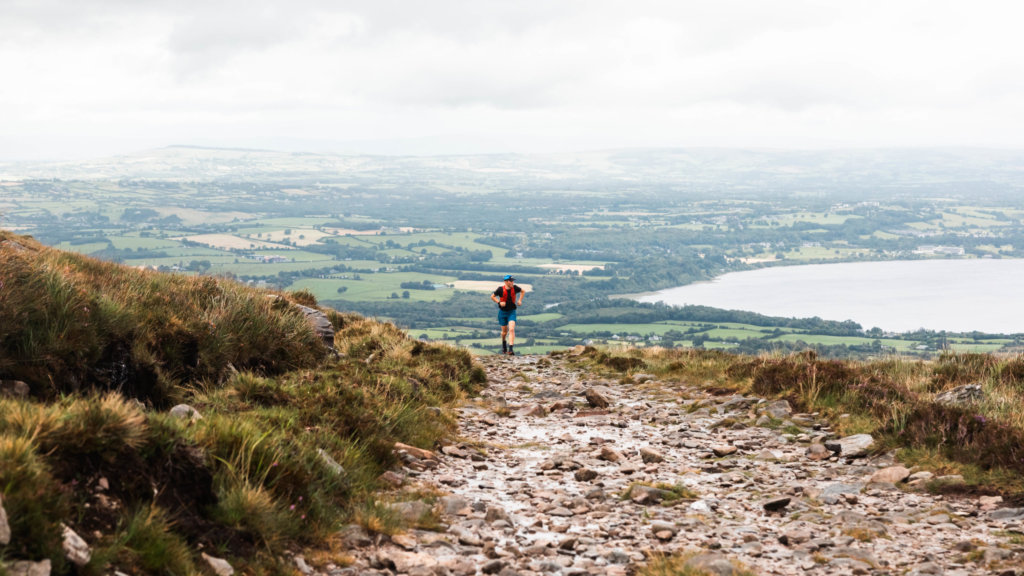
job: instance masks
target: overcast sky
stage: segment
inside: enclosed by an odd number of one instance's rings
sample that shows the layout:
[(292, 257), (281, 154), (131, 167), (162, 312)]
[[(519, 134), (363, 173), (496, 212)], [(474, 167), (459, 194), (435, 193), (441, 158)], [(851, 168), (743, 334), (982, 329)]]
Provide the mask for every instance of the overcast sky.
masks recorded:
[(941, 145), (1024, 148), (1024, 3), (1014, 0), (818, 0), (623, 0), (364, 0), (0, 0), (0, 161), (36, 158), (82, 158), (177, 144), (321, 151), (392, 153), (539, 152), (644, 146), (813, 148)]

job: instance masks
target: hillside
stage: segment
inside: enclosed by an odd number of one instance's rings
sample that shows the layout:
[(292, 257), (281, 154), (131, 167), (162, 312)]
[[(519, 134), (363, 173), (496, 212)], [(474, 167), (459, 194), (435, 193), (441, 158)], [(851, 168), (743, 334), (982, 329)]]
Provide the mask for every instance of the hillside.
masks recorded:
[[(795, 574), (822, 567), (823, 573), (1018, 573), (1024, 497), (1024, 358), (949, 352), (930, 362), (895, 356), (863, 362), (820, 359), (813, 352), (753, 356), (694, 349), (603, 350), (585, 346), (541, 356), (474, 358), (465, 350), (412, 340), (393, 325), (319, 307), (309, 292), (267, 292), (222, 279), (139, 270), (45, 247), (30, 238), (0, 232), (0, 557), (7, 573), (102, 574), (237, 573), (372, 574)], [(921, 539), (933, 545), (909, 551)]]
[[(378, 528), (391, 521), (371, 497), (382, 484), (381, 474), (398, 463), (392, 447), (398, 442), (430, 447), (453, 429), (447, 406), (482, 383), (483, 373), (465, 351), (411, 341), (393, 326), (331, 311), (320, 312), (307, 294), (271, 294), (225, 280), (141, 271), (47, 248), (30, 239), (2, 232), (0, 243), (0, 446), (2, 505), (10, 534), (0, 528), (0, 554), (12, 573), (18, 561), (48, 561), (54, 574), (193, 573), (200, 569), (200, 551), (229, 559), (237, 570), (252, 573), (277, 572), (283, 551), (306, 547), (330, 551), (329, 539), (343, 520)], [(68, 559), (62, 550), (68, 529), (78, 535), (90, 549), (89, 558)]]

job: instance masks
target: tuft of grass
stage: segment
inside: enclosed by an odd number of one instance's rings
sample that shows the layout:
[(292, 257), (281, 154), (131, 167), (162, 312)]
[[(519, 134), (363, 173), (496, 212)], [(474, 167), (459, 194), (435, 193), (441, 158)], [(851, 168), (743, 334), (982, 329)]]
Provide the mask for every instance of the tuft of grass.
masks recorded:
[(299, 534), (304, 520), (303, 514), (290, 513), (265, 487), (245, 482), (240, 482), (225, 486), (218, 496), (217, 506), (212, 515), (215, 520), (257, 540), (268, 549), (273, 549), (296, 538)]
[(42, 445), (63, 451), (80, 454), (102, 454), (107, 455), (125, 450), (137, 450), (143, 443), (147, 433), (145, 416), (136, 402), (128, 401), (118, 393), (107, 393), (102, 395), (91, 394), (83, 397), (64, 397), (57, 407), (60, 415), (52, 429), (41, 434)]
[[(677, 555), (668, 555), (661, 553), (653, 553), (646, 565), (641, 568), (636, 572), (636, 576), (712, 576), (721, 572), (710, 569), (702, 569), (695, 560), (701, 552), (688, 552)], [(729, 573), (735, 576), (756, 576), (756, 573), (749, 570), (741, 563), (735, 560), (730, 561), (732, 569)]]
[(887, 538), (884, 532), (880, 532), (866, 527), (855, 526), (841, 529), (841, 534), (851, 537), (860, 542), (868, 543), (879, 537)]
[(1007, 543), (1016, 546), (1024, 545), (1024, 534), (1013, 531), (997, 531), (993, 533), (996, 536), (1001, 537), (1006, 539)]
[(3, 505), (6, 510), (11, 531), (11, 542), (3, 552), (9, 556), (41, 559), (50, 558), (54, 570), (62, 571), (65, 565), (62, 549), (62, 532), (57, 519), (67, 518), (70, 510), (67, 498), (59, 483), (54, 479), (44, 458), (39, 454), (36, 444), (29, 438), (0, 434), (0, 485), (3, 491)]
[(998, 367), (1000, 363), (997, 358), (989, 354), (971, 353), (960, 353), (947, 351), (942, 353), (933, 365), (931, 384), (933, 390), (939, 390), (973, 382), (990, 377), (998, 373)]
[(318, 303), (315, 295), (308, 289), (301, 289), (291, 292), (289, 295), (292, 300), (297, 303), (309, 307), (316, 307)]
[(353, 515), (353, 521), (372, 534), (379, 534), (392, 535), (400, 533), (403, 529), (402, 521), (396, 512), (385, 503), (374, 500), (365, 502), (358, 506)]
[(114, 556), (121, 566), (132, 567), (147, 573), (174, 575), (175, 574), (193, 574), (198, 572), (186, 540), (173, 531), (173, 523), (167, 512), (156, 506), (145, 506), (132, 513), (108, 554)]
[(627, 499), (631, 497), (634, 490), (637, 486), (643, 486), (657, 489), (663, 504), (671, 504), (683, 500), (693, 500), (699, 498), (699, 495), (691, 489), (681, 484), (656, 483), (644, 482), (632, 482), (626, 489), (620, 497), (622, 499)]

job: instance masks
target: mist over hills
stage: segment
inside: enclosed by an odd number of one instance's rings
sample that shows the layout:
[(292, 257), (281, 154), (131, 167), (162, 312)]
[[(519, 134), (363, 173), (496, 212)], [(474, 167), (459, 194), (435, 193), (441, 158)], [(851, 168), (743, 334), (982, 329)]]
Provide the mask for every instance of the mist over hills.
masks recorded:
[(926, 187), (955, 192), (1015, 193), (1024, 189), (1024, 150), (956, 148), (921, 148), (806, 150), (687, 148), (618, 149), (572, 153), (409, 156), (358, 155), (288, 152), (268, 150), (173, 146), (87, 161), (0, 163), (0, 180), (60, 179), (71, 180), (253, 181), (342, 183), (355, 181), (406, 182), (506, 189), (514, 187), (568, 189), (614, 185), (634, 187), (712, 187), (752, 193), (789, 192), (821, 193), (837, 187), (850, 191), (899, 193), (900, 189), (919, 192)]

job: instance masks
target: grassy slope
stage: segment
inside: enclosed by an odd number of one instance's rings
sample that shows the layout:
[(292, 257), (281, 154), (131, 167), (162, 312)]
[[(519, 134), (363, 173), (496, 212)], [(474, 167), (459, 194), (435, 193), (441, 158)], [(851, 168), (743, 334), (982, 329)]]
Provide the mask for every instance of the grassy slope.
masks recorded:
[[(310, 293), (272, 295), (217, 278), (166, 275), (119, 266), (44, 247), (31, 239), (0, 232), (0, 380), (26, 382), (32, 397), (0, 399), (0, 487), (13, 532), (11, 543), (0, 550), (2, 560), (50, 558), (57, 574), (73, 571), (61, 552), (61, 522), (73, 527), (93, 547), (93, 559), (80, 573), (193, 573), (198, 565), (198, 548), (229, 558), (237, 569), (253, 573), (277, 572), (281, 551), (299, 547), (332, 551), (332, 537), (342, 523), (355, 522), (384, 532), (397, 526), (387, 509), (375, 504), (380, 474), (396, 463), (391, 448), (396, 441), (430, 448), (454, 428), (447, 407), (485, 379), (466, 351), (412, 341), (393, 326), (327, 311), (337, 333), (332, 353), (293, 302), (316, 305)], [(167, 406), (186, 401), (203, 416), (195, 421), (168, 416)], [(325, 454), (344, 468), (340, 474), (328, 464)]]

